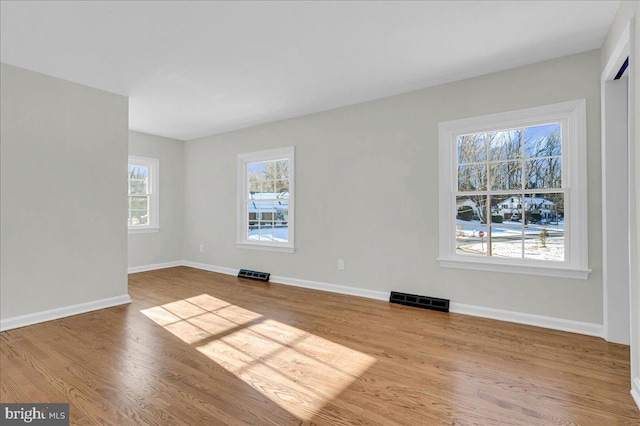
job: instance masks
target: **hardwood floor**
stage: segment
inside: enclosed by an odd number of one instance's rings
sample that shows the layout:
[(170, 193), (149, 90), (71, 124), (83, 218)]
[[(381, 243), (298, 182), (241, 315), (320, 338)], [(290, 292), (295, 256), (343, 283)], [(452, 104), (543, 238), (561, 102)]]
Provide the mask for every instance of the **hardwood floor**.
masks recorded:
[(536, 425), (559, 424), (604, 425), (640, 425), (640, 414), (629, 393), (629, 348), (606, 342), (602, 339), (461, 315), (427, 311), (383, 302), (268, 283), (253, 282), (184, 267), (129, 275), (131, 304), (0, 333), (0, 401), (5, 402), (71, 402), (71, 424), (130, 424), (191, 425), (244, 424), (267, 425), (310, 424), (345, 425), (373, 424), (386, 425)]

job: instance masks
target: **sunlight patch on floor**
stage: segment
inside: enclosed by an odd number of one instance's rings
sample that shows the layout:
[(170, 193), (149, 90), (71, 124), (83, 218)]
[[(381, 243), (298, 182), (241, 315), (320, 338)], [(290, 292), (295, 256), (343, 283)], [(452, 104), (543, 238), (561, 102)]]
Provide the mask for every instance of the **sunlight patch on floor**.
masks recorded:
[(375, 358), (323, 338), (205, 294), (199, 296), (158, 306), (141, 311), (146, 316), (229, 371), (281, 407), (302, 420), (311, 420), (322, 407), (336, 397), (359, 376), (375, 363)]
[(253, 312), (220, 300), (208, 295), (201, 295), (195, 297), (158, 306), (140, 311), (145, 315), (188, 344), (194, 344), (215, 335), (227, 332), (255, 320), (262, 318), (262, 316)]

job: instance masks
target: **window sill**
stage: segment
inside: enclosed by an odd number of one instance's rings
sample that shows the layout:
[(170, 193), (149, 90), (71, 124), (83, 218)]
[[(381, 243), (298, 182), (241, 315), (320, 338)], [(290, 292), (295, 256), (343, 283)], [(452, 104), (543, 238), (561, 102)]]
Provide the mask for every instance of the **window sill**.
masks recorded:
[(441, 267), (494, 272), (511, 273), (529, 275), (576, 279), (586, 280), (591, 272), (589, 268), (570, 267), (565, 265), (539, 264), (533, 265), (527, 262), (520, 262), (512, 260), (505, 261), (492, 259), (491, 261), (476, 259), (464, 259), (459, 256), (457, 257), (441, 257), (437, 259)]
[(160, 228), (158, 227), (141, 227), (139, 228), (128, 228), (128, 233), (131, 234), (151, 233), (155, 233), (159, 232)]
[(236, 242), (237, 248), (245, 249), (258, 250), (278, 252), (288, 253), (292, 253), (296, 250), (293, 246), (275, 245), (260, 243)]

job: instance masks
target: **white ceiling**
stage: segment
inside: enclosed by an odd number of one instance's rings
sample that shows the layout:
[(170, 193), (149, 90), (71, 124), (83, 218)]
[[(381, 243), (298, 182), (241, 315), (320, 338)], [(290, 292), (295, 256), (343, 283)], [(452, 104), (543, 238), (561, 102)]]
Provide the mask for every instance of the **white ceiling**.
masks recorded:
[(258, 124), (311, 113), (593, 49), (600, 47), (618, 6), (619, 1), (558, 1), (292, 2), (195, 2), (143, 1), (113, 2), (1, 1), (0, 6), (0, 60), (7, 63), (130, 97), (130, 129), (185, 140)]

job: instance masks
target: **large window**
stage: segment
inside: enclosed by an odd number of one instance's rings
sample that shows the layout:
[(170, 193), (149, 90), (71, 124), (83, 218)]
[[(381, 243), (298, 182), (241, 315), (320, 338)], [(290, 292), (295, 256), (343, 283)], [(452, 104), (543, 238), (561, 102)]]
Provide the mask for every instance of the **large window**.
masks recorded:
[(293, 213), (294, 205), (294, 147), (238, 155), (238, 220), (237, 241), (238, 247), (277, 251), (294, 252), (294, 217)]
[(579, 278), (586, 278), (588, 274), (587, 261), (586, 162), (585, 101), (576, 101), (542, 107), (442, 123), (440, 127), (440, 264), (444, 266)]
[(159, 163), (158, 159), (142, 157), (129, 156), (128, 171), (128, 228), (130, 233), (143, 232), (157, 232), (159, 229), (159, 196), (158, 192), (159, 182), (158, 170), (159, 168)]

